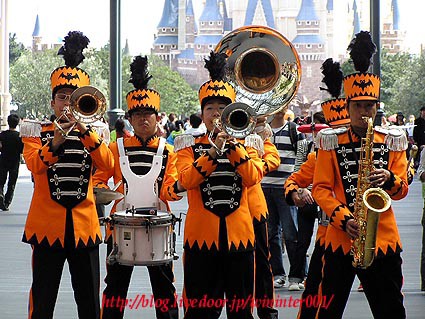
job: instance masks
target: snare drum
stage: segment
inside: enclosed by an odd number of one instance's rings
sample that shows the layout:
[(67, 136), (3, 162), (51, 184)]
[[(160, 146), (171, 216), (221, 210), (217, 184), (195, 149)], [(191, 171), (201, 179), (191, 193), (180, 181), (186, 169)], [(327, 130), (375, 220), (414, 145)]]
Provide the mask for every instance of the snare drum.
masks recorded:
[(148, 266), (165, 264), (173, 261), (175, 250), (175, 242), (173, 239), (173, 234), (172, 215), (167, 212), (157, 211), (157, 215), (150, 215), (134, 214), (125, 212), (115, 212), (112, 216), (114, 228), (112, 233), (114, 241), (117, 247), (115, 258), (118, 263), (131, 266), (138, 265)]

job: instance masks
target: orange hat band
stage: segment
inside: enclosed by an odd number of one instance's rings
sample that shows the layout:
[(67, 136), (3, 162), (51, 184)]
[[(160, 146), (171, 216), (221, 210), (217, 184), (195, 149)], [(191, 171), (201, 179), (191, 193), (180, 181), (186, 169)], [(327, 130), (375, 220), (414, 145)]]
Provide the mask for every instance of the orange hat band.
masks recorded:
[(344, 86), (345, 96), (347, 100), (379, 100), (380, 92), (380, 79), (377, 75), (370, 73), (355, 73), (345, 77), (343, 80)]
[(88, 74), (83, 70), (77, 67), (62, 66), (54, 70), (51, 74), (51, 88), (53, 93), (62, 87), (73, 87), (78, 88), (84, 86), (90, 85), (90, 78)]
[(346, 107), (346, 98), (339, 98), (337, 99), (333, 99), (322, 103), (321, 105), (324, 115), (326, 122), (330, 125), (340, 125), (340, 122), (345, 123), (345, 122), (349, 123), (350, 121), (348, 111)]
[(152, 108), (158, 113), (160, 109), (160, 97), (159, 93), (154, 90), (150, 89), (146, 89), (140, 90), (141, 89), (136, 89), (129, 92), (126, 97), (127, 102), (128, 110), (129, 111), (139, 108)]
[(214, 81), (211, 80), (206, 82), (200, 87), (199, 92), (199, 98), (201, 106), (202, 107), (210, 100), (214, 98), (224, 98), (230, 101), (230, 103), (234, 102), (236, 97), (236, 92), (232, 85), (229, 82), (216, 80)]

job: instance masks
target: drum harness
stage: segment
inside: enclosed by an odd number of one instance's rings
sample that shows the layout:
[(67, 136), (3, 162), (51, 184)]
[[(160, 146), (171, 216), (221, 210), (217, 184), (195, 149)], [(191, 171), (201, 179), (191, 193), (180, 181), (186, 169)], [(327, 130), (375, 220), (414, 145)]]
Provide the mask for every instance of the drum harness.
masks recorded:
[[(130, 167), (130, 162), (128, 157), (125, 152), (124, 143), (123, 138), (118, 138), (117, 141), (120, 168), (124, 179), (127, 181), (124, 185), (124, 198), (117, 204), (116, 209), (132, 213), (133, 217), (140, 209), (155, 217), (157, 210), (168, 211), (167, 206), (159, 197), (159, 192), (157, 179), (161, 171), (166, 140), (160, 137), (157, 152), (153, 157), (151, 168), (147, 174), (143, 175), (138, 175), (133, 172)], [(114, 262), (113, 259), (117, 252), (118, 248), (115, 242), (113, 250), (108, 258), (110, 262)], [(146, 222), (146, 233), (149, 233), (152, 223), (147, 217)], [(116, 238), (116, 231), (114, 225), (113, 217), (109, 222), (111, 224), (113, 232), (113, 237)], [(172, 214), (172, 225), (173, 231), (176, 222), (181, 221)], [(142, 186), (144, 189), (144, 193), (141, 197), (140, 190)], [(175, 245), (176, 237), (173, 232), (173, 240)], [(177, 254), (173, 259), (178, 259)], [(150, 188), (148, 185), (154, 185)]]

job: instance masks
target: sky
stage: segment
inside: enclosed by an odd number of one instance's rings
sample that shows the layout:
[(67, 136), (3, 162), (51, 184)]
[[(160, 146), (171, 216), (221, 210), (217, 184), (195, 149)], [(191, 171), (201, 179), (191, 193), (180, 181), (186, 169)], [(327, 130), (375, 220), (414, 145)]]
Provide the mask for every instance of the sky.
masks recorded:
[[(8, 0), (9, 10), (9, 32), (16, 33), (18, 40), (27, 46), (31, 45), (33, 31), (37, 13), (40, 18), (40, 30), (46, 41), (62, 38), (71, 30), (80, 30), (90, 39), (90, 46), (101, 47), (109, 41), (109, 0)], [(131, 55), (144, 54), (149, 54), (157, 27), (162, 15), (164, 0), (121, 0), (121, 31), (122, 47), (128, 38)], [(418, 53), (420, 49), (420, 42), (425, 43), (425, 33), (422, 28), (417, 27), (423, 19), (423, 13), (425, 9), (425, 0), (398, 0), (401, 13), (401, 27), (406, 30), (406, 43), (412, 53)], [(193, 0), (195, 18), (198, 19), (201, 12), (203, 0)]]

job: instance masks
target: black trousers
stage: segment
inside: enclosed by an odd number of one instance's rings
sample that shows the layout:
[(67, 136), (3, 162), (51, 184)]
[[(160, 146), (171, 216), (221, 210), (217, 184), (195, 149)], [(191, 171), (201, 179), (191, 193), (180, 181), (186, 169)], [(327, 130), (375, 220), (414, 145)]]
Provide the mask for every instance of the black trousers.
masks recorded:
[(307, 204), (303, 207), (298, 207), (298, 212), (297, 216), (298, 222), (298, 234), (297, 249), (298, 253), (296, 256), (296, 260), (295, 264), (302, 266), (302, 274), (307, 275), (305, 271), (306, 267), (306, 257), (308, 249), (310, 245), (313, 234), (314, 228), (314, 224), (318, 217), (318, 207), (315, 203), (313, 204)]
[(364, 270), (352, 267), (352, 255), (344, 255), (326, 250), (324, 254), (323, 277), (319, 290), (321, 289), (322, 302), (318, 309), (317, 318), (321, 319), (326, 318), (338, 319), (342, 317), (356, 273), (363, 286), (370, 308), (375, 319), (384, 319), (388, 318), (397, 319), (404, 319), (406, 316), (401, 290), (403, 280), (401, 268), (402, 260), (399, 254), (391, 255), (376, 259), (371, 266)]
[(192, 251), (188, 249), (184, 251), (184, 277), (185, 319), (214, 319), (219, 318), (223, 307), (226, 305), (227, 319), (252, 319), (253, 292), (254, 286), (254, 254), (252, 251), (248, 252), (220, 253)]
[[(0, 163), (0, 208), (2, 204), (6, 207), (10, 205), (12, 201), (17, 180), (19, 172), (19, 162), (14, 165), (3, 165), (6, 163)], [(5, 195), (3, 197), (4, 186), (6, 183), (7, 177), (9, 177), (8, 181), (7, 188)]]
[(318, 308), (319, 299), (318, 301), (318, 291), (319, 287), (322, 277), (322, 267), (323, 265), (322, 258), (325, 250), (324, 245), (320, 245), (318, 240), (317, 241), (311, 257), (310, 259), (309, 268), (306, 281), (305, 288), (302, 294), (302, 302), (299, 310), (297, 319), (314, 319)]
[(33, 281), (30, 293), (29, 308), (29, 319), (52, 319), (65, 260), (68, 261), (69, 269), (71, 276), (71, 281), (74, 292), (74, 297), (77, 305), (78, 319), (100, 319), (100, 310), (99, 289), (100, 285), (99, 262), (99, 246), (89, 248), (73, 249), (55, 249), (33, 246), (32, 265), (32, 269)]
[(265, 221), (260, 223), (254, 224), (255, 239), (256, 243), (255, 250), (255, 293), (257, 313), (260, 319), (278, 319), (278, 310), (273, 307), (274, 296), (273, 277), (271, 266), (269, 261), (270, 255), (268, 244), (268, 237), (267, 222)]
[[(131, 277), (134, 267), (123, 265), (117, 263), (112, 265), (107, 265), (107, 274), (105, 279), (106, 287), (103, 292), (102, 303), (102, 319), (119, 319), (123, 318), (125, 308), (128, 307), (137, 311), (139, 307), (143, 307), (143, 301), (138, 302), (143, 298), (148, 301), (151, 296), (132, 296), (127, 300), (127, 295)], [(172, 263), (154, 266), (147, 266), (151, 284), (153, 295), (155, 302), (156, 317), (159, 319), (178, 319), (178, 304), (176, 298), (176, 291), (173, 284), (174, 278), (172, 267)], [(112, 250), (112, 240), (108, 240), (107, 252), (108, 256)], [(132, 302), (128, 302), (131, 298)], [(135, 303), (136, 298), (139, 298)]]

